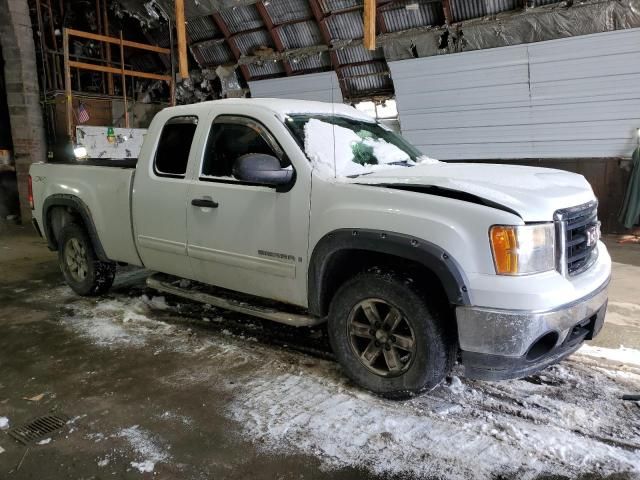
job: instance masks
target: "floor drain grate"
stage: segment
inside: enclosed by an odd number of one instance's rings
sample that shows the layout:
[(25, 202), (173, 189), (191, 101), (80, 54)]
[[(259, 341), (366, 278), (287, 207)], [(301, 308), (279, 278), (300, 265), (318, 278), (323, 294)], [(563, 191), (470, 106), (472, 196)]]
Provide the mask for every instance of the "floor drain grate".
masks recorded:
[(8, 431), (9, 436), (10, 436), (19, 442), (26, 445), (34, 442), (42, 438), (47, 435), (63, 428), (69, 419), (67, 416), (59, 414), (55, 415), (47, 415), (36, 418), (26, 424), (14, 428)]

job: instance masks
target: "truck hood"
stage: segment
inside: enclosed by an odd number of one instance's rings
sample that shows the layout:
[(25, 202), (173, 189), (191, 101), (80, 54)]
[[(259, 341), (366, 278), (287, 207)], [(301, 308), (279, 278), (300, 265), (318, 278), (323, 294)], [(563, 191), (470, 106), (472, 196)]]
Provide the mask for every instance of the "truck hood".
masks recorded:
[[(349, 179), (351, 183), (383, 186), (439, 195), (449, 192), (467, 194), (469, 199), (475, 197), (495, 206), (514, 211), (526, 222), (551, 221), (556, 210), (583, 204), (595, 199), (591, 186), (582, 175), (553, 169), (510, 165), (438, 162), (438, 163), (420, 164), (414, 167), (403, 167), (381, 170)], [(449, 195), (455, 198), (466, 199), (456, 195)]]

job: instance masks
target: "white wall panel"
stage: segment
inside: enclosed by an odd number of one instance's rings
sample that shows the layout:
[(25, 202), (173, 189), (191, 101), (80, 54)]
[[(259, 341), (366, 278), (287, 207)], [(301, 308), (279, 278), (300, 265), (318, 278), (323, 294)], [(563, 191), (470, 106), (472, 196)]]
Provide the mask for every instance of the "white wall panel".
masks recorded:
[(286, 77), (248, 82), (252, 97), (257, 98), (284, 98), (306, 100), (310, 100), (341, 103), (343, 100), (337, 77), (334, 71), (327, 72)]
[(640, 125), (640, 28), (618, 31), (480, 51), (390, 62), (402, 130), (405, 136), (430, 156), (443, 159), (456, 159), (628, 157), (636, 145), (635, 131)]

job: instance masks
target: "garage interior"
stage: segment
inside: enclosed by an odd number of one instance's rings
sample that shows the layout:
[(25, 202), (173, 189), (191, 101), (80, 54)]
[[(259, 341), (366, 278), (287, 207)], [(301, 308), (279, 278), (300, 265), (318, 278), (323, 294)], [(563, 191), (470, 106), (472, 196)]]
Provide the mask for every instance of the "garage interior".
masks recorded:
[[(0, 0), (0, 478), (320, 479), (387, 478), (640, 478), (640, 220), (624, 217), (625, 196), (640, 166), (632, 157), (640, 143), (640, 0), (259, 0)], [(312, 100), (350, 104), (402, 135), (426, 155), (448, 162), (489, 163), (555, 168), (584, 175), (598, 198), (602, 234), (613, 261), (607, 318), (602, 333), (569, 358), (525, 379), (483, 383), (452, 374), (437, 389), (404, 402), (387, 401), (356, 387), (341, 374), (328, 342), (326, 327), (294, 328), (161, 294), (145, 286), (148, 271), (120, 265), (113, 290), (98, 298), (77, 297), (64, 283), (56, 257), (31, 224), (29, 168), (34, 162), (82, 163), (73, 152), (79, 147), (89, 150), (90, 161), (134, 166), (141, 140), (156, 113), (169, 106), (244, 97)], [(114, 159), (89, 142), (93, 134), (116, 138), (123, 145)], [(40, 432), (29, 441), (18, 441), (12, 432), (40, 418)]]

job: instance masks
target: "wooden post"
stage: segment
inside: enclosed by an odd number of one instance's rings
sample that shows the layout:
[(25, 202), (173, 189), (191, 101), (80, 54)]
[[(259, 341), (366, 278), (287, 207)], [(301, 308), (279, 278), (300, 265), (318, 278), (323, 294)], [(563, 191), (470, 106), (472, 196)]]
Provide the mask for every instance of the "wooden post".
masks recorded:
[(71, 141), (73, 138), (73, 123), (72, 98), (71, 75), (69, 60), (69, 37), (67, 29), (64, 27), (63, 32), (64, 77), (65, 95), (67, 125), (67, 133)]
[(124, 104), (125, 128), (129, 128), (129, 120), (127, 99), (126, 86), (125, 64), (124, 59), (124, 49), (122, 31), (120, 31), (120, 48), (121, 68), (122, 86), (123, 92), (122, 92)]
[(364, 39), (363, 43), (365, 48), (369, 50), (376, 50), (376, 0), (364, 0), (364, 14), (363, 18), (364, 30)]
[(188, 65), (187, 48), (185, 21), (184, 0), (175, 0), (175, 6), (176, 24), (178, 48), (179, 72), (181, 77), (185, 79), (189, 77)]
[[(104, 35), (109, 36), (109, 26), (107, 5), (107, 1), (103, 1), (103, 21)], [(108, 73), (107, 78), (107, 90), (109, 95), (114, 95), (114, 88), (113, 75)], [(111, 47), (109, 43), (105, 43), (106, 53), (106, 57), (107, 64), (110, 68), (112, 65)]]

